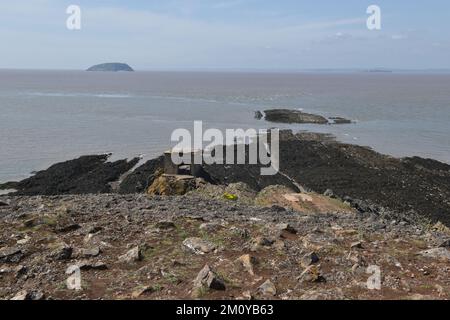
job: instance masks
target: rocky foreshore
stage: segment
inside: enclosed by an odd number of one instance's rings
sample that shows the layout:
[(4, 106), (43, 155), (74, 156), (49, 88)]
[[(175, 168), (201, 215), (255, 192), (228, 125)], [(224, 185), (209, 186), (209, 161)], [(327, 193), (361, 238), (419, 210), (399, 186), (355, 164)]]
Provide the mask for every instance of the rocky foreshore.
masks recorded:
[[(396, 159), (363, 147), (339, 143), (330, 136), (282, 131), (280, 144), (281, 168), (276, 176), (261, 176), (257, 165), (203, 165), (201, 177), (163, 175), (164, 157), (159, 157), (138, 166), (139, 159), (108, 162), (108, 155), (82, 157), (55, 165), (23, 181), (0, 184), (0, 189), (15, 189), (16, 193), (0, 197), (0, 299), (7, 299), (233, 299), (450, 299), (450, 228), (450, 166), (434, 160), (418, 158)], [(80, 271), (80, 287), (74, 286), (73, 272)]]

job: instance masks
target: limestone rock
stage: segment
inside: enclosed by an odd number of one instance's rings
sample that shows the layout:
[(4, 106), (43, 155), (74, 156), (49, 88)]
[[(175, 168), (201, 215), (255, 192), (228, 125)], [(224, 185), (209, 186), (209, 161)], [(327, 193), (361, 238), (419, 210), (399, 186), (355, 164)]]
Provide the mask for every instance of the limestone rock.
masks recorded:
[(243, 255), (236, 260), (236, 262), (244, 268), (249, 274), (253, 276), (254, 274), (254, 267), (257, 262), (257, 258), (248, 254), (244, 254), (246, 255)]
[(258, 288), (258, 292), (264, 295), (276, 296), (277, 292), (276, 286), (274, 284), (271, 280), (267, 280)]
[(203, 255), (203, 254), (212, 252), (216, 249), (215, 245), (207, 241), (200, 238), (196, 238), (194, 237), (192, 238), (188, 238), (183, 241), (183, 245), (190, 250), (196, 254), (198, 254)]
[(137, 262), (142, 260), (141, 251), (139, 247), (140, 246), (136, 246), (123, 255), (119, 257), (119, 261), (123, 263), (132, 263)]

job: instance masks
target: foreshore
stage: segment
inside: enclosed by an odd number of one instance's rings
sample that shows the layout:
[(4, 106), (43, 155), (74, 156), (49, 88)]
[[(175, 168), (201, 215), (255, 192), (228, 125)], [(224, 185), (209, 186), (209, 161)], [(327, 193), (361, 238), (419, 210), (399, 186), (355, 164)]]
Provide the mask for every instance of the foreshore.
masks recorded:
[[(2, 299), (308, 299), (450, 299), (449, 267), (450, 255), (449, 203), (450, 195), (450, 166), (430, 159), (412, 158), (397, 159), (374, 152), (368, 148), (340, 143), (326, 135), (283, 131), (280, 142), (280, 173), (274, 176), (261, 176), (258, 165), (203, 165), (204, 178), (176, 178), (163, 175), (163, 156), (137, 166), (139, 158), (109, 163), (107, 155), (87, 156), (55, 165), (23, 181), (4, 184), (0, 188), (18, 190), (13, 194), (0, 196), (0, 294)], [(81, 271), (81, 288), (75, 289), (67, 284), (67, 269), (71, 267)], [(376, 266), (381, 273), (380, 288), (370, 288), (367, 281)]]

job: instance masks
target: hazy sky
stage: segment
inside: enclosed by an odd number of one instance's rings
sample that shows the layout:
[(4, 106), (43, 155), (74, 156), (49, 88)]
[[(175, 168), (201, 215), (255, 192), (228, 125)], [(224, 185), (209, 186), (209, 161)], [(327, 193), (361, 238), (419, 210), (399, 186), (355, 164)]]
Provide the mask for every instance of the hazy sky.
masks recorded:
[[(450, 0), (370, 0), (314, 0), (149, 0), (145, 1), (131, 0), (15, 0), (0, 2), (0, 68), (84, 69), (93, 64), (112, 61), (126, 62), (138, 69), (254, 69), (365, 68), (379, 67), (415, 69), (432, 68), (450, 68)], [(72, 4), (79, 5), (82, 10), (82, 30), (70, 32), (66, 27), (66, 8)], [(369, 31), (366, 26), (366, 9), (372, 3), (382, 8), (382, 31)]]

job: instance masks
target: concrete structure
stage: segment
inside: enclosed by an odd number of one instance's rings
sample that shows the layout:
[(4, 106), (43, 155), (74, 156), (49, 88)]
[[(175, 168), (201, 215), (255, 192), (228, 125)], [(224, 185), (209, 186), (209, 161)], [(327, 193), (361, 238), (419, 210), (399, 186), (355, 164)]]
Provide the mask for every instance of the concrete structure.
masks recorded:
[[(195, 177), (201, 177), (202, 171), (202, 164), (195, 164), (194, 160), (196, 155), (198, 158), (202, 154), (202, 150), (182, 150), (178, 151), (173, 149), (165, 152), (164, 155), (164, 173), (170, 175), (189, 175)], [(181, 157), (185, 157), (191, 159), (187, 163), (183, 163), (179, 165), (173, 163), (172, 158), (172, 154), (177, 154)], [(186, 155), (189, 154), (189, 156)]]

